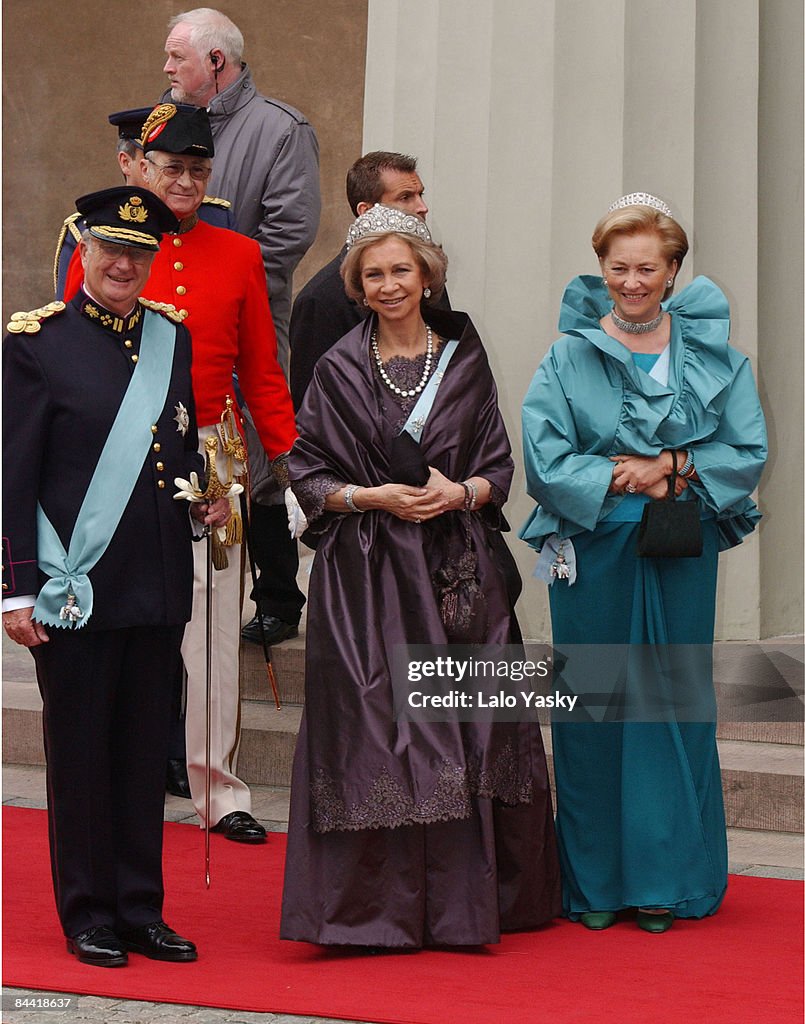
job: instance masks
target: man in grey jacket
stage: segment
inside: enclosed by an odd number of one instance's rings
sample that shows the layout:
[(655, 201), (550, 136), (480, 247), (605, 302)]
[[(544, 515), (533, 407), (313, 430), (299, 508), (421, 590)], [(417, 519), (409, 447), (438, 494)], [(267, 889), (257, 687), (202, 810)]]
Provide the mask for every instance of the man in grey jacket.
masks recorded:
[(288, 337), (293, 271), (314, 240), (318, 228), (321, 205), (319, 179), (318, 144), (315, 131), (303, 114), (291, 107), (257, 92), (248, 67), (242, 60), (244, 37), (227, 16), (210, 8), (200, 8), (176, 15), (169, 23), (164, 70), (168, 76), (172, 101), (207, 107), (214, 140), (216, 157), (208, 190), (231, 201), (239, 231), (259, 241), (267, 277), (272, 316), (278, 339), (280, 363), (287, 369)]
[[(231, 201), (239, 231), (259, 242), (266, 272), (271, 311), (277, 338), (279, 362), (287, 376), (289, 359), (288, 331), (291, 306), (293, 271), (316, 237), (320, 213), (318, 142), (313, 128), (304, 116), (292, 107), (258, 93), (247, 65), (242, 61), (243, 35), (225, 14), (209, 8), (200, 8), (176, 15), (169, 23), (164, 70), (170, 81), (170, 99), (208, 108), (216, 154), (209, 190)], [(268, 643), (275, 643), (296, 635), (304, 598), (296, 583), (298, 555), (296, 542), (289, 537), (283, 498), (270, 482), (252, 473), (252, 537), (260, 572), (257, 614), (244, 633), (245, 638), (260, 643), (260, 617)], [(254, 467), (259, 466), (258, 439), (247, 422), (246, 436)]]

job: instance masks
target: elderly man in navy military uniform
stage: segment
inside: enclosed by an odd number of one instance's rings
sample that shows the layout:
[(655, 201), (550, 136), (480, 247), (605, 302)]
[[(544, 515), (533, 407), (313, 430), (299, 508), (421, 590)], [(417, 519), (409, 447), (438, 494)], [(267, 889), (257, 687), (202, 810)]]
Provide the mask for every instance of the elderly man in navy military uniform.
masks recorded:
[[(69, 306), (57, 301), (33, 312), (13, 314), (3, 346), (4, 488), (4, 542), (3, 625), (10, 638), (32, 650), (43, 701), (51, 856), (56, 904), (69, 951), (85, 964), (122, 967), (132, 951), (157, 960), (190, 961), (197, 959), (196, 947), (164, 924), (162, 867), (163, 793), (171, 688), (192, 596), (192, 534), (187, 504), (174, 500), (174, 479), (200, 470), (190, 372), (190, 337), (174, 308), (138, 299), (163, 232), (176, 229), (176, 219), (157, 197), (143, 188), (117, 187), (83, 197), (76, 204), (88, 227), (80, 246), (86, 282)], [(228, 518), (228, 501), (192, 506), (195, 519), (217, 526)]]

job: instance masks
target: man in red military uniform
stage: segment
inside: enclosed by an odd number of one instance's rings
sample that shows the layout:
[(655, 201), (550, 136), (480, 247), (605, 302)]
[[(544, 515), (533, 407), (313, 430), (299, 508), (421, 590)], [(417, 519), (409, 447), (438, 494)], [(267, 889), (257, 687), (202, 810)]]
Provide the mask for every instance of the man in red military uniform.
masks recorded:
[[(284, 459), (296, 436), (293, 410), (287, 384), (277, 360), (276, 339), (269, 308), (265, 274), (259, 247), (253, 239), (199, 221), (198, 212), (211, 171), (213, 140), (206, 111), (160, 104), (144, 124), (142, 172), (147, 186), (163, 200), (180, 222), (178, 233), (164, 236), (146, 290), (147, 298), (176, 305), (192, 335), (192, 378), (201, 449), (209, 436), (221, 434), (220, 423), (228, 395), (234, 399), (232, 377), (235, 370), (262, 444), (279, 478), (283, 478)], [(252, 817), (249, 787), (235, 775), (239, 712), (240, 548), (235, 545), (228, 548), (228, 565), (213, 572), (213, 639), (210, 826), (230, 839), (243, 842), (264, 842), (266, 830)], [(201, 819), (205, 818), (206, 555), (203, 544), (196, 544), (193, 612), (184, 637), (182, 653), (188, 678), (186, 722), (188, 774), (194, 805)], [(221, 480), (243, 473), (243, 466), (223, 455), (220, 436), (216, 463)], [(66, 297), (73, 295), (80, 281), (80, 269), (73, 265), (68, 275)]]

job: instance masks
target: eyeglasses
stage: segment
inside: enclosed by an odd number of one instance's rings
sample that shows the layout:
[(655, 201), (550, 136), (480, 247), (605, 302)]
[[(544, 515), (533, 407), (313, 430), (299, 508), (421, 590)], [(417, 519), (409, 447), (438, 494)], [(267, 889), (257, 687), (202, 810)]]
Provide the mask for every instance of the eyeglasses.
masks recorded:
[(102, 242), (96, 239), (94, 243), (100, 253), (105, 259), (116, 260), (124, 256), (129, 257), (134, 264), (145, 264), (154, 257), (155, 252), (132, 246)]
[(197, 164), (191, 165), (187, 165), (178, 162), (163, 164), (157, 162), (148, 155), (145, 157), (167, 177), (174, 180), (180, 179), (187, 172), (194, 181), (206, 181), (211, 175), (212, 168)]

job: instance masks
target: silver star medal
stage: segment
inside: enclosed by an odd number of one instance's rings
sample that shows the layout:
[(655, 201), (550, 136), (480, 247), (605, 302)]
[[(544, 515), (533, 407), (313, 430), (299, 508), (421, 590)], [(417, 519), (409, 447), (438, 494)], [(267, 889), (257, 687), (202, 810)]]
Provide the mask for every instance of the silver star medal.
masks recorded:
[(176, 415), (173, 420), (177, 423), (177, 431), (185, 436), (189, 427), (189, 413), (185, 406), (180, 401), (175, 408), (176, 410)]

